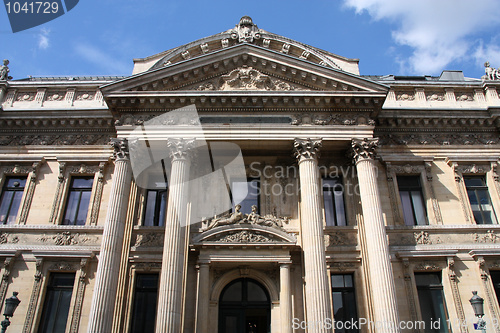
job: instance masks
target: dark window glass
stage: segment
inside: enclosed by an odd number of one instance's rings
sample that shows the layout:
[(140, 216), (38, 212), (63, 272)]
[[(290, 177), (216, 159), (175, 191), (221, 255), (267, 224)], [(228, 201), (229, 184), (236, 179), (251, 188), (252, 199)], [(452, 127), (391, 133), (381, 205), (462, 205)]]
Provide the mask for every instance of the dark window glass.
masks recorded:
[(235, 333), (239, 332), (256, 333), (270, 333), (270, 300), (267, 291), (261, 284), (254, 280), (245, 278), (241, 278), (234, 281), (227, 285), (221, 293), (219, 305), (219, 333)]
[(15, 223), (21, 202), (26, 181), (26, 177), (7, 177), (4, 184), (0, 201), (0, 224), (11, 224)]
[(325, 215), (326, 225), (329, 226), (346, 226), (345, 210), (343, 190), (342, 182), (340, 178), (330, 178), (328, 179), (323, 179), (323, 195)]
[(500, 271), (490, 271), (490, 274), (491, 278), (494, 288), (497, 298), (497, 302), (498, 302), (500, 306)]
[[(422, 319), (425, 323), (425, 332), (441, 332), (448, 333), (448, 329), (447, 320), (448, 318), (445, 305), (443, 290), (440, 273), (415, 273), (415, 279), (417, 287), (418, 295), (422, 317)], [(431, 325), (431, 321), (435, 323), (438, 319), (441, 324), (438, 329), (437, 325)]]
[(158, 297), (158, 274), (137, 274), (135, 279), (134, 302), (132, 309), (132, 314), (130, 328), (130, 333), (153, 333), (155, 329), (156, 315), (156, 301)]
[(154, 332), (156, 317), (158, 286), (158, 281), (159, 279), (158, 274), (137, 274), (136, 277), (133, 306), (131, 321), (131, 326), (130, 333), (145, 333)]
[(41, 333), (65, 333), (69, 310), (71, 303), (71, 299), (75, 277), (75, 273), (50, 273), (49, 280), (44, 305), (42, 311), (41, 321), (38, 332)]
[(146, 194), (144, 213), (143, 224), (145, 226), (163, 226), (165, 222), (166, 214), (166, 210), (168, 199), (168, 189), (163, 189), (161, 190), (148, 190)]
[(86, 221), (88, 209), (89, 206), (93, 182), (93, 177), (72, 177), (67, 199), (63, 222), (64, 225), (84, 225)]
[(250, 214), (254, 205), (257, 207), (257, 213), (260, 213), (260, 204), (259, 200), (260, 186), (260, 180), (251, 178), (247, 180), (241, 181), (233, 181), (231, 185), (231, 190), (233, 209), (233, 213), (235, 205), (239, 203), (241, 206), (241, 212), (244, 214)]
[(472, 211), (477, 224), (496, 224), (497, 220), (492, 206), (491, 201), (486, 184), (485, 178), (481, 176), (476, 176), (472, 177), (464, 177), (464, 180)]
[[(357, 313), (354, 283), (354, 279), (352, 274), (335, 274), (331, 276), (332, 284), (332, 293), (334, 320), (342, 322), (352, 321), (356, 322), (358, 319)], [(335, 329), (335, 332), (360, 332), (356, 329)]]
[(420, 176), (398, 176), (397, 179), (400, 197), (402, 205), (405, 224), (410, 226), (415, 225), (427, 225), (427, 215), (423, 197), (421, 184), (420, 181)]

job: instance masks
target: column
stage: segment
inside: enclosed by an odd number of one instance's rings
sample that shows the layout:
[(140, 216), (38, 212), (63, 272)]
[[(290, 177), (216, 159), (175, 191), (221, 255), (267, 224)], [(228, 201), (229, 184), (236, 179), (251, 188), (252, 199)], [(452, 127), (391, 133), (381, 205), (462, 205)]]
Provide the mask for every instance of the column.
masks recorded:
[(365, 139), (361, 140), (352, 140), (353, 157), (356, 164), (358, 176), (360, 194), (362, 206), (364, 232), (366, 236), (366, 240), (367, 256), (366, 260), (371, 289), (372, 299), (374, 304), (371, 305), (374, 310), (374, 321), (380, 323), (375, 330), (377, 333), (382, 332), (400, 332), (398, 327), (399, 323), (399, 318), (396, 300), (394, 279), (385, 227), (381, 208), (376, 169), (374, 162), (375, 149), (378, 144), (378, 139)]
[(165, 225), (164, 244), (158, 301), (156, 324), (156, 333), (180, 333), (182, 320), (182, 297), (186, 247), (184, 236), (187, 223), (187, 202), (189, 173), (190, 163), (188, 154), (194, 145), (194, 140), (169, 139), (167, 143), (170, 152), (171, 164), (171, 175), (169, 181), (169, 191), (167, 211)]
[(280, 301), (281, 333), (292, 333), (292, 309), (291, 296), (290, 273), (290, 263), (280, 263)]
[(210, 293), (209, 276), (209, 263), (204, 262), (199, 264), (199, 270), (198, 293), (197, 316), (196, 329), (196, 333), (208, 333), (208, 322)]
[(300, 182), (300, 193), (301, 203), (300, 207), (302, 248), (303, 250), (305, 273), (305, 287), (306, 295), (305, 299), (306, 317), (306, 321), (312, 324), (307, 333), (317, 333), (332, 332), (322, 325), (332, 319), (332, 312), (330, 308), (328, 275), (327, 271), (324, 241), (323, 222), (321, 209), (320, 196), (321, 187), (319, 183), (318, 158), (321, 140), (301, 139), (295, 139), (294, 146), (295, 155), (298, 161)]
[(111, 190), (99, 257), (94, 289), (89, 318), (88, 333), (106, 333), (111, 332), (113, 319), (114, 308), (118, 282), (120, 262), (127, 209), (131, 184), (131, 170), (128, 149), (128, 144), (126, 139), (113, 139), (111, 144), (114, 149), (115, 165)]

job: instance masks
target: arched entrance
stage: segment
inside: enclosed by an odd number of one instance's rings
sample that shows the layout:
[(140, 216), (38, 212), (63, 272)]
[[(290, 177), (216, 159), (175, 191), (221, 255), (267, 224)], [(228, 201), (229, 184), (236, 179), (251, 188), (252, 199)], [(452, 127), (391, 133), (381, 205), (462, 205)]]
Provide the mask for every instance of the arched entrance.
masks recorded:
[(229, 283), (222, 291), (219, 301), (219, 333), (270, 333), (270, 298), (266, 289), (258, 282), (252, 279), (246, 278), (240, 278)]

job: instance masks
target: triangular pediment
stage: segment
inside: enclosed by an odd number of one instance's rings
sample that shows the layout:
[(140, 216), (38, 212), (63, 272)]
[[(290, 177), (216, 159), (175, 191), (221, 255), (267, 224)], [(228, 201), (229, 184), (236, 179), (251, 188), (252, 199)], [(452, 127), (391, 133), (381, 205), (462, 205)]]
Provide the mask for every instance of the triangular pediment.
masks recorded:
[(386, 93), (387, 87), (357, 75), (310, 62), (304, 59), (299, 59), (252, 44), (238, 44), (219, 51), (189, 59), (135, 75), (102, 87), (103, 94), (107, 96), (121, 92), (126, 92), (130, 95), (154, 92), (198, 91), (202, 92), (211, 91), (253, 91), (257, 92), (268, 91), (315, 91), (344, 93), (348, 92), (361, 93)]

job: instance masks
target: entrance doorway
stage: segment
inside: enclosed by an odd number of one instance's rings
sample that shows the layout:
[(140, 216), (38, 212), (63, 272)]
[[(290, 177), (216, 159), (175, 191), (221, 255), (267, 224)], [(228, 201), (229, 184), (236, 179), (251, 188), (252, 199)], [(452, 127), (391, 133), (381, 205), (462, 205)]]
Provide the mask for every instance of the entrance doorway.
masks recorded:
[(229, 283), (222, 291), (219, 301), (219, 333), (270, 333), (270, 299), (267, 290), (258, 282), (252, 279), (246, 278), (240, 278)]

